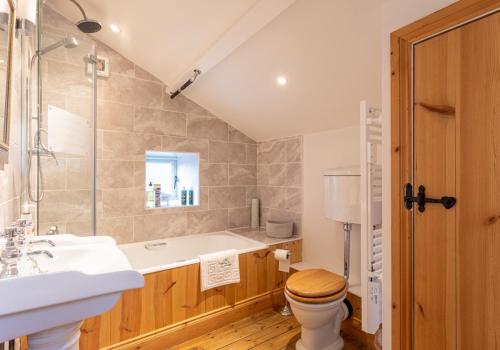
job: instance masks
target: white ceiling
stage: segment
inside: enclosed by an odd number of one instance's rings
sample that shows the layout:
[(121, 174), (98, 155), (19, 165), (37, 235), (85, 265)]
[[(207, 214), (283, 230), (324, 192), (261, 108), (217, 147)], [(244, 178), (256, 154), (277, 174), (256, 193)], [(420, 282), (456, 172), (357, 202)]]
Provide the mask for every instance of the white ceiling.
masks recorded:
[[(281, 9), (269, 9), (264, 7), (278, 0), (105, 0), (81, 0), (89, 15), (103, 22), (106, 26), (97, 37), (168, 84), (176, 81), (209, 55), (210, 50), (219, 45), (233, 28), (232, 34), (242, 32), (233, 30), (243, 22), (247, 23), (249, 15), (266, 17), (265, 11), (276, 11), (269, 19), (270, 23), (263, 21), (254, 26), (256, 33), (233, 41), (233, 48), (211, 65), (185, 93), (190, 98), (258, 141), (356, 125), (359, 119), (359, 101), (366, 98), (376, 105), (380, 100), (380, 8), (381, 0), (308, 0), (284, 1)], [(72, 20), (78, 19), (78, 13), (67, 0), (49, 0)], [(279, 87), (275, 80), (278, 75), (285, 75), (289, 81), (285, 87)], [(110, 32), (109, 23), (116, 23), (123, 30), (119, 35)], [(254, 10), (260, 6), (260, 12)]]

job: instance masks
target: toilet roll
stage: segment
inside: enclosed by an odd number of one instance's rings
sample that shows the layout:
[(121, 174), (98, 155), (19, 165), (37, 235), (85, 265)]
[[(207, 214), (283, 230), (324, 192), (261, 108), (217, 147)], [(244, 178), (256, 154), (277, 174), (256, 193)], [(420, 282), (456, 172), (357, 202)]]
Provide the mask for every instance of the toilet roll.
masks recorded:
[(283, 272), (287, 272), (288, 273), (290, 269), (290, 254), (289, 250), (280, 249), (276, 249), (274, 253), (275, 259), (278, 260), (279, 264), (278, 270)]
[(259, 199), (254, 198), (253, 200), (252, 198), (251, 209), (251, 228), (257, 229), (260, 227), (259, 218)]

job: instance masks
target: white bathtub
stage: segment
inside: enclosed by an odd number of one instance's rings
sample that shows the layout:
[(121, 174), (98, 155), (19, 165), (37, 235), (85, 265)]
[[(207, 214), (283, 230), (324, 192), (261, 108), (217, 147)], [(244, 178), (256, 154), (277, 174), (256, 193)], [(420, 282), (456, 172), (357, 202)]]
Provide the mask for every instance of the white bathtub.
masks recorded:
[(140, 242), (120, 245), (119, 247), (127, 257), (133, 268), (143, 274), (169, 269), (191, 264), (199, 263), (199, 255), (232, 249), (236, 249), (240, 255), (241, 254), (262, 249), (266, 249), (268, 246), (264, 244), (230, 232), (224, 231), (218, 232), (185, 236), (144, 242)]

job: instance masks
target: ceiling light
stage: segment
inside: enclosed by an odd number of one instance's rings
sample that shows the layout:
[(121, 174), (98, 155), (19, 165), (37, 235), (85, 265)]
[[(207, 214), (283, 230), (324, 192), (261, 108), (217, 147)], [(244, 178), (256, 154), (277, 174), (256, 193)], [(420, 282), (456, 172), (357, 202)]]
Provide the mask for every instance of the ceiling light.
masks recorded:
[(276, 80), (278, 84), (278, 85), (283, 86), (285, 86), (287, 83), (287, 78), (284, 76), (278, 76)]
[(121, 31), (119, 27), (115, 24), (110, 24), (110, 28), (112, 32), (113, 31), (115, 33), (120, 33)]

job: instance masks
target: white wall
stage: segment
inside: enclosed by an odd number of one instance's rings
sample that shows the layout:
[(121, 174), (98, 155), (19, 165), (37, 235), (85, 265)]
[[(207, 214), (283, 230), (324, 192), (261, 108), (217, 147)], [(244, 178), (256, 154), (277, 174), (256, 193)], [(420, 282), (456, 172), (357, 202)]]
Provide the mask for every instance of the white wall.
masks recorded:
[[(343, 274), (343, 229), (342, 224), (325, 218), (324, 211), (323, 173), (327, 169), (355, 165), (359, 165), (360, 150), (359, 145), (359, 126), (305, 135), (303, 139), (303, 194), (304, 198), (303, 213), (303, 260), (308, 263), (316, 264), (339, 274)], [(350, 286), (360, 283), (360, 225), (354, 225), (351, 240), (351, 261)]]
[(383, 349), (391, 349), (391, 330), (392, 326), (391, 321), (391, 262), (390, 258), (391, 250), (390, 230), (391, 216), (391, 197), (390, 186), (391, 182), (390, 173), (390, 158), (391, 154), (390, 145), (390, 57), (390, 33), (433, 12), (434, 12), (454, 2), (454, 0), (385, 0), (382, 4), (381, 18), (382, 24), (381, 28), (382, 42), (382, 79), (381, 83), (382, 95), (384, 152), (383, 153), (383, 225), (387, 234), (384, 235), (384, 260), (383, 317), (384, 330), (383, 339)]

